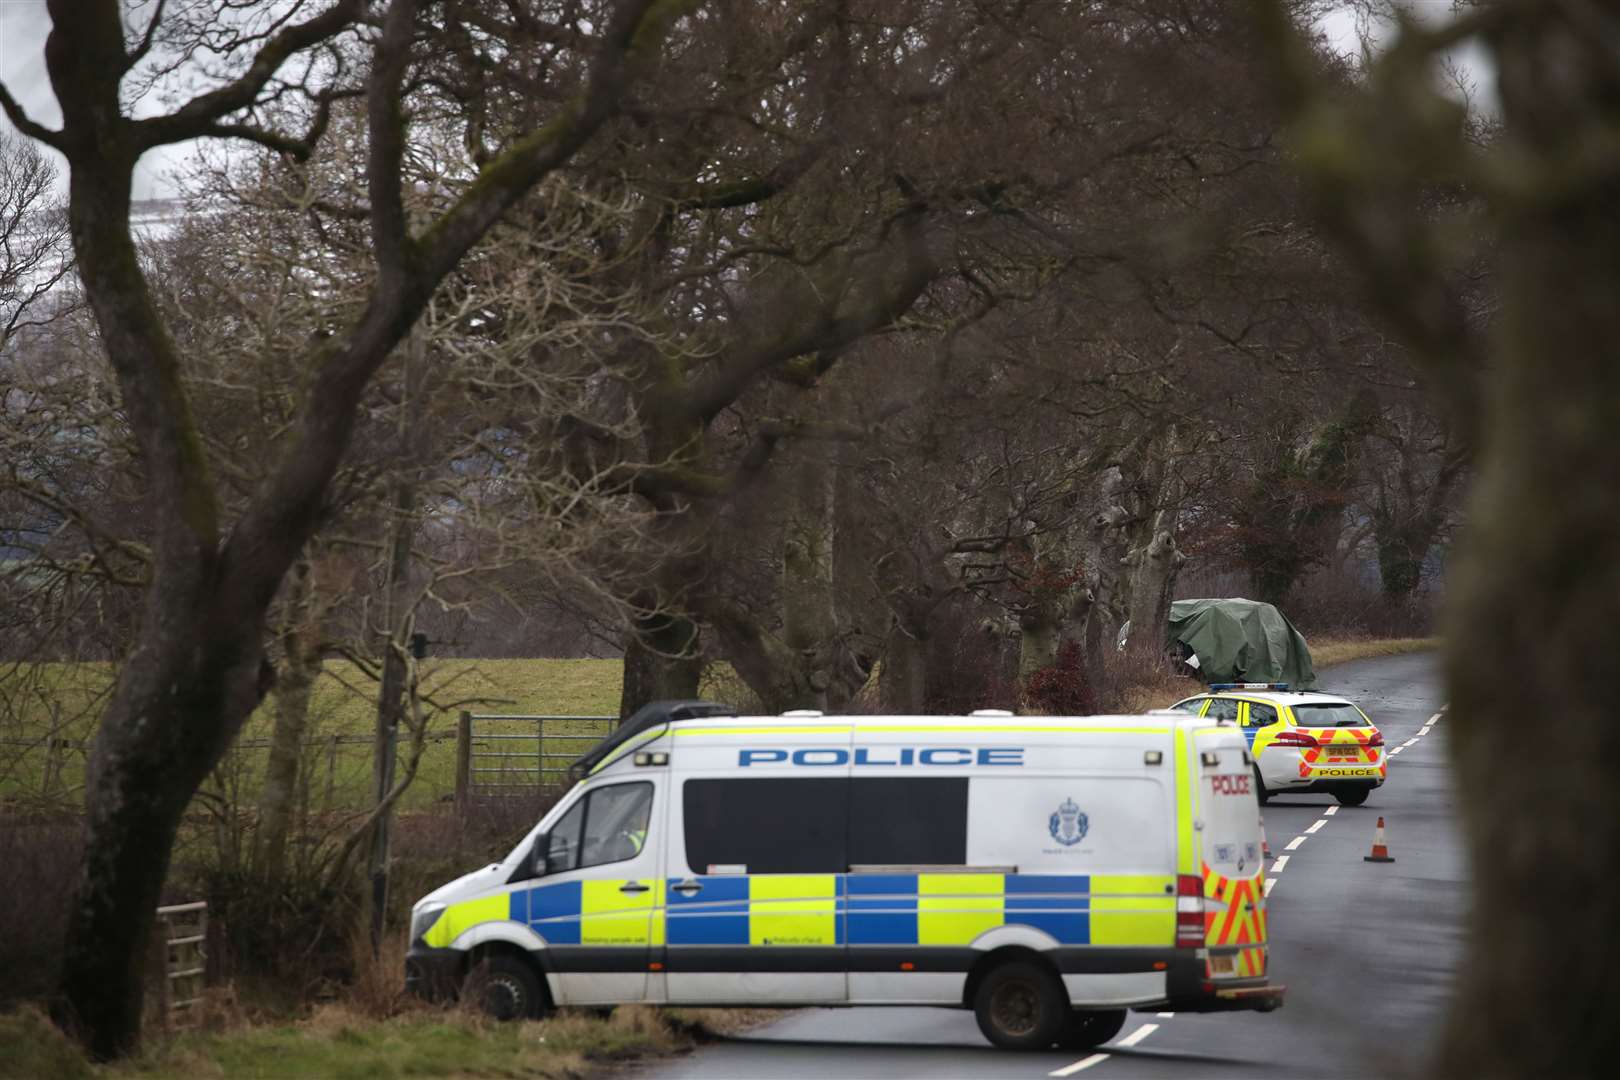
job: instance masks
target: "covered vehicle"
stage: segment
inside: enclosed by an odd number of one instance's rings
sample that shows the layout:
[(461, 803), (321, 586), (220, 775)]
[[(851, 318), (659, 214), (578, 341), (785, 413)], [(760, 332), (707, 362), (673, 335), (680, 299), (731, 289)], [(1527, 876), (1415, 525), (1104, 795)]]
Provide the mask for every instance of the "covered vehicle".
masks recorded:
[(1300, 689), (1311, 687), (1316, 679), (1307, 641), (1274, 605), (1240, 598), (1179, 600), (1172, 603), (1168, 623), (1168, 645), (1183, 658), (1196, 657), (1197, 662), (1188, 661), (1206, 682), (1283, 682)]

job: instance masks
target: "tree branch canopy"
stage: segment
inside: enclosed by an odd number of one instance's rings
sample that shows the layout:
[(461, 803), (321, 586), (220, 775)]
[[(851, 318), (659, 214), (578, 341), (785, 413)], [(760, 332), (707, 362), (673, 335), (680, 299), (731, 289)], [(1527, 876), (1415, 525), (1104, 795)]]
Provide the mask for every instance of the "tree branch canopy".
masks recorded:
[[(229, 84), (194, 98), (172, 113), (134, 122), (136, 142), (141, 151), (209, 135), (217, 124), (225, 118), (253, 106), (262, 90), (291, 57), (337, 37), (352, 26), (364, 10), (363, 0), (336, 0), (327, 9), (304, 21), (284, 28), (261, 47), (245, 72)], [(163, 14), (160, 6), (147, 33), (149, 37)], [(133, 59), (125, 58), (122, 70), (126, 70)]]

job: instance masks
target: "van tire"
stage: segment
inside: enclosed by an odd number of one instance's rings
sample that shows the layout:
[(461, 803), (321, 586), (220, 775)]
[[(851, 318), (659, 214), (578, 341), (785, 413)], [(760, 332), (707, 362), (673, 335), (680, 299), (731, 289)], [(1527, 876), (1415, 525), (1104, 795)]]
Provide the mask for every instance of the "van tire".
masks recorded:
[(1355, 807), (1363, 805), (1368, 799), (1372, 791), (1371, 787), (1342, 787), (1334, 790), (1334, 796), (1339, 803), (1345, 806)]
[(535, 1019), (543, 1015), (545, 1000), (539, 979), (531, 965), (515, 956), (497, 954), (485, 957), (470, 969), (463, 983), (461, 1001), (470, 1008), (499, 1021)]
[(1063, 1032), (1072, 1010), (1062, 984), (1049, 969), (1029, 961), (1011, 960), (991, 970), (978, 987), (974, 1002), (975, 1017), (982, 1033), (996, 1047), (1015, 1050), (1044, 1050), (1053, 1046)]
[(1267, 788), (1257, 765), (1253, 769), (1254, 777), (1254, 788), (1259, 805), (1263, 806), (1268, 804), (1271, 794)]
[(1110, 1010), (1073, 1010), (1059, 1036), (1058, 1044), (1062, 1049), (1078, 1051), (1092, 1049), (1114, 1038), (1124, 1026), (1127, 1018), (1127, 1009)]

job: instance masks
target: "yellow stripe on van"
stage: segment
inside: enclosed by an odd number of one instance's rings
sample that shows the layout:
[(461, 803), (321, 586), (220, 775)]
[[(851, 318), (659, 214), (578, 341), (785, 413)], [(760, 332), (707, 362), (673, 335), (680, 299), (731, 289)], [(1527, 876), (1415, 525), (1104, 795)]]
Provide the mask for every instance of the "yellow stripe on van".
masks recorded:
[(1194, 823), (1198, 812), (1198, 789), (1197, 778), (1192, 764), (1189, 760), (1187, 730), (1178, 726), (1174, 733), (1174, 765), (1178, 791), (1177, 804), (1177, 822), (1178, 844), (1177, 866), (1179, 874), (1198, 874), (1201, 857)]
[(1090, 880), (1090, 943), (1094, 945), (1164, 946), (1174, 944), (1175, 911), (1174, 878), (1166, 875), (1093, 875)]
[(1045, 733), (1162, 734), (1169, 733), (1170, 728), (1148, 727), (1039, 726), (1005, 724), (965, 726), (937, 725), (920, 726), (916, 725), (873, 725), (859, 724), (855, 729), (862, 733), (902, 733), (997, 734)]
[(918, 874), (918, 945), (967, 945), (986, 931), (1003, 925), (1005, 880), (1002, 874)]
[[(581, 881), (580, 945), (629, 946), (651, 944), (653, 915), (658, 890), (650, 887), (644, 892), (622, 892), (621, 888), (629, 879)], [(652, 885), (650, 880), (641, 883)]]
[(749, 932), (751, 945), (774, 946), (835, 946), (837, 942), (837, 875), (760, 875), (749, 878)]
[(710, 728), (674, 727), (672, 734), (677, 737), (685, 737), (699, 735), (795, 735), (818, 734), (848, 734), (852, 728), (848, 724), (837, 726), (811, 726), (739, 728)]
[(496, 894), (450, 905), (423, 936), (424, 944), (436, 948), (447, 948), (465, 931), (479, 924), (492, 921), (505, 921), (509, 919), (511, 901), (508, 893), (502, 892)]

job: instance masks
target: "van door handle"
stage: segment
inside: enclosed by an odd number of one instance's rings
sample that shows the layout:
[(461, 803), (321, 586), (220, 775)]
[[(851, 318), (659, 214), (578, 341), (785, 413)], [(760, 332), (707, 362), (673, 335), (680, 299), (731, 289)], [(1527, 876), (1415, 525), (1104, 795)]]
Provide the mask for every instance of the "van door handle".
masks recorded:
[(689, 880), (678, 883), (670, 887), (675, 891), (687, 895), (691, 895), (701, 891), (702, 887), (701, 883)]
[(637, 881), (629, 881), (620, 886), (620, 891), (624, 893), (640, 893), (649, 891), (649, 886)]

